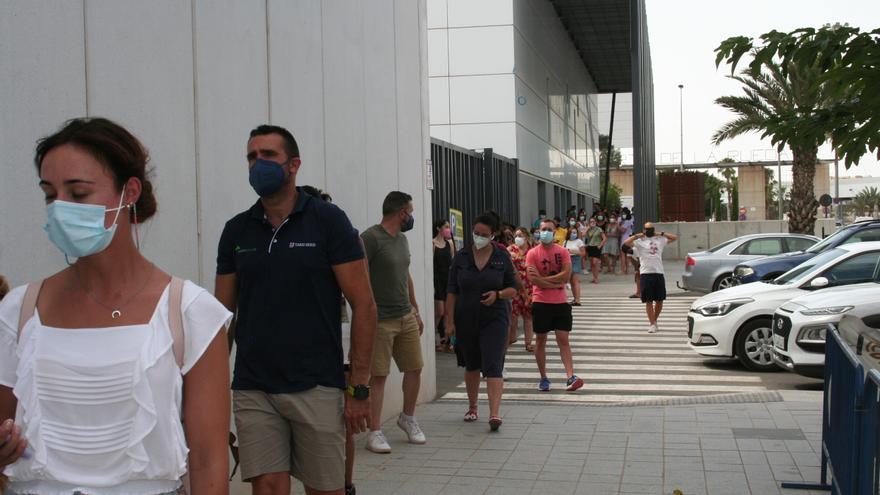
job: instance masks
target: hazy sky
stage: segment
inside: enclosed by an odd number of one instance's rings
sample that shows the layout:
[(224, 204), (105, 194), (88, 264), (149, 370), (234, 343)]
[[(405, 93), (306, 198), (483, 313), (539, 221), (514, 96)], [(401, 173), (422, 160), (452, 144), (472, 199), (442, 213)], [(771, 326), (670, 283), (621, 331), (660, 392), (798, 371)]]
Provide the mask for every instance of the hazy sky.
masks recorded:
[[(679, 84), (683, 84), (684, 163), (717, 161), (731, 153), (737, 153), (740, 160), (776, 160), (775, 151), (768, 140), (761, 141), (759, 134), (746, 135), (716, 147), (711, 144), (712, 133), (735, 115), (712, 102), (719, 96), (741, 93), (740, 84), (724, 77), (730, 73), (729, 66), (714, 67), (715, 49), (722, 40), (732, 36), (743, 35), (755, 37), (771, 30), (788, 31), (801, 27), (820, 27), (824, 24), (838, 22), (868, 30), (880, 27), (880, 0), (846, 0), (828, 1), (806, 0), (742, 0), (724, 2), (713, 0), (646, 0), (649, 32), (653, 65), (656, 146), (658, 163), (671, 163), (679, 160), (680, 138)], [(872, 175), (880, 178), (880, 165), (875, 156), (865, 155), (858, 166), (846, 172), (841, 164), (842, 175)], [(820, 151), (820, 158), (833, 158), (829, 148)]]

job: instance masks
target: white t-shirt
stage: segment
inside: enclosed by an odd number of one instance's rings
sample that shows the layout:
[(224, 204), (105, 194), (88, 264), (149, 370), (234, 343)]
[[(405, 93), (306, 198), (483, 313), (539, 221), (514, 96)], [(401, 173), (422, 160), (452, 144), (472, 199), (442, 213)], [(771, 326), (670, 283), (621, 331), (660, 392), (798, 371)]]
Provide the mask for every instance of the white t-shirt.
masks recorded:
[(639, 271), (640, 274), (664, 274), (664, 270), (662, 260), (662, 253), (668, 241), (667, 237), (656, 234), (651, 238), (644, 237), (637, 239), (633, 242), (633, 247), (636, 254), (639, 259), (640, 266)]
[(573, 240), (569, 239), (564, 242), (564, 248), (566, 248), (571, 256), (581, 256), (581, 250), (584, 246), (584, 242), (580, 239)]
[(175, 491), (187, 469), (188, 449), (181, 420), (183, 377), (199, 360), (218, 333), (228, 327), (232, 314), (205, 289), (186, 280), (182, 294), (184, 364), (179, 369), (174, 358), (169, 320), (168, 287), (163, 293), (149, 322), (145, 324), (98, 328), (68, 329), (43, 325), (38, 311), (27, 321), (18, 340), (19, 317), (26, 286), (15, 288), (0, 303), (0, 384), (12, 388), (18, 400), (15, 417), (29, 443), (30, 457), (21, 459), (6, 468), (12, 493), (87, 493), (91, 495), (151, 494)]

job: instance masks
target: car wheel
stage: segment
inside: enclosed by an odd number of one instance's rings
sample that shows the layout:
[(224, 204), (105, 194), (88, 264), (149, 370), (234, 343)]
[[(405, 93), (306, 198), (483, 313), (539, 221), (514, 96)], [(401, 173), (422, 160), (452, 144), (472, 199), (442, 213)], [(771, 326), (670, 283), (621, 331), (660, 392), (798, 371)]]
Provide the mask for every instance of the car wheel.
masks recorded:
[(772, 360), (773, 337), (772, 328), (772, 318), (761, 318), (751, 321), (742, 326), (737, 334), (735, 342), (735, 352), (740, 362), (749, 370), (763, 372), (781, 370)]
[(731, 287), (735, 285), (735, 280), (732, 273), (721, 274), (716, 280), (713, 285), (713, 291), (717, 291)]

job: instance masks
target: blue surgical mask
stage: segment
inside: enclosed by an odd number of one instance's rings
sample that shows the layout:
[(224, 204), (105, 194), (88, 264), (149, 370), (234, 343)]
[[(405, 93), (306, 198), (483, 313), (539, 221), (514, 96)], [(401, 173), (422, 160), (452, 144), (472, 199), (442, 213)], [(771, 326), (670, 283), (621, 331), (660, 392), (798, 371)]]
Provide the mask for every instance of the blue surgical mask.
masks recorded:
[[(84, 204), (56, 200), (47, 206), (47, 222), (44, 227), (50, 240), (54, 244), (68, 257), (83, 257), (98, 253), (106, 249), (112, 240), (115, 233), (120, 211), (124, 208), (122, 204), (124, 196), (122, 194), (118, 208), (109, 209), (102, 205)], [(110, 228), (104, 228), (106, 212), (116, 211), (116, 216)]]
[(257, 194), (262, 197), (267, 197), (273, 195), (281, 189), (285, 182), (285, 176), (283, 166), (281, 163), (263, 159), (256, 159), (253, 165), (249, 170), (249, 182)]
[(551, 231), (541, 231), (540, 236), (540, 241), (544, 244), (549, 244), (553, 242), (554, 238), (554, 233)]
[(410, 230), (414, 227), (414, 216), (410, 214), (407, 214), (407, 218), (404, 222), (404, 223), (401, 227), (401, 231), (406, 232)]

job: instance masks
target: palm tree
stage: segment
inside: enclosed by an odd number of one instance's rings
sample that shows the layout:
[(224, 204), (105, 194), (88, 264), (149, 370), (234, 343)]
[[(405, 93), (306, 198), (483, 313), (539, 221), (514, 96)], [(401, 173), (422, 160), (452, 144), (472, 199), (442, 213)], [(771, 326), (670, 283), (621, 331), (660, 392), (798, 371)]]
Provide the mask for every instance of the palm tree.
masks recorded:
[[(769, 137), (775, 142), (789, 142), (795, 125), (805, 114), (827, 106), (829, 102), (823, 85), (816, 83), (821, 73), (814, 67), (803, 67), (790, 64), (785, 74), (778, 65), (769, 64), (762, 72), (755, 74), (745, 70), (738, 76), (727, 76), (743, 84), (744, 95), (719, 97), (715, 102), (739, 116), (723, 126), (713, 134), (713, 141), (716, 145), (724, 141), (749, 132), (761, 132), (763, 137)], [(813, 234), (815, 224), (817, 203), (813, 190), (813, 185), (818, 148), (827, 138), (821, 131), (813, 135), (799, 138), (791, 147), (793, 156), (791, 200), (789, 211), (789, 232)]]
[(880, 205), (880, 192), (877, 187), (867, 187), (859, 192), (853, 199), (852, 203), (854, 208), (858, 214), (867, 215), (871, 215), (875, 209)]
[[(721, 168), (720, 174), (723, 176), (723, 189), (726, 191), (728, 220), (732, 221), (738, 219), (738, 181), (737, 170), (732, 167)], [(735, 163), (735, 161), (729, 158), (725, 158), (718, 163)]]

